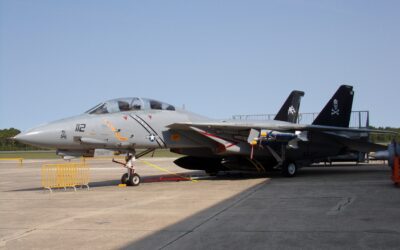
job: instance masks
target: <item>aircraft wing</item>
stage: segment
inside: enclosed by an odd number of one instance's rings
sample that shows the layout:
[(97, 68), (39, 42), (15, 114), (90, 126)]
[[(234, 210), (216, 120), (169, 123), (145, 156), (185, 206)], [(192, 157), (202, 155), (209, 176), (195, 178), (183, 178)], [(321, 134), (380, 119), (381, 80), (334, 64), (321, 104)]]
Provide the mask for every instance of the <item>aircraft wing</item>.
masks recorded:
[(355, 128), (339, 127), (319, 125), (307, 125), (287, 123), (258, 122), (239, 123), (233, 122), (202, 122), (198, 123), (190, 122), (185, 123), (175, 123), (168, 126), (169, 128), (174, 129), (178, 129), (189, 130), (193, 127), (200, 128), (217, 129), (222, 131), (227, 130), (231, 131), (234, 130), (261, 129), (278, 131), (283, 132), (305, 131), (328, 132), (366, 132), (370, 133), (393, 134), (397, 134), (397, 132), (369, 129), (361, 129)]
[(175, 123), (168, 126), (170, 128), (177, 131), (181, 130), (192, 131), (202, 135), (213, 141), (218, 143), (223, 149), (223, 151), (243, 152), (245, 149), (249, 150), (249, 145), (261, 135), (263, 131), (267, 131), (268, 136), (272, 135), (272, 137), (278, 138), (289, 143), (296, 138), (303, 141), (309, 141), (307, 133), (317, 133), (329, 140), (335, 141), (347, 149), (362, 152), (368, 152), (385, 150), (386, 146), (381, 145), (357, 139), (352, 139), (350, 133), (373, 133), (396, 134), (396, 132), (379, 130), (338, 127), (319, 125), (307, 125), (295, 124), (284, 122), (269, 121), (261, 122), (241, 122), (227, 121), (225, 122), (197, 122)]
[(354, 140), (341, 136), (336, 136), (331, 134), (329, 135), (324, 135), (331, 139), (336, 141), (341, 144), (346, 146), (348, 149), (361, 152), (375, 152), (387, 150), (388, 146), (374, 143), (366, 141)]

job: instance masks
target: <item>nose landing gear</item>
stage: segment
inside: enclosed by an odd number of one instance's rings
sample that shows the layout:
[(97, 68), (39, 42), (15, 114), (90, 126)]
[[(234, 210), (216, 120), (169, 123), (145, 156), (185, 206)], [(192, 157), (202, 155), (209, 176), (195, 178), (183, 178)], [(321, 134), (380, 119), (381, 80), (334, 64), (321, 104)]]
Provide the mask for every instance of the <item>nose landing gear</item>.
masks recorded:
[(113, 159), (112, 161), (121, 165), (126, 168), (127, 168), (127, 173), (123, 174), (121, 178), (121, 182), (122, 184), (126, 184), (128, 186), (137, 186), (140, 184), (141, 180), (140, 176), (136, 173), (135, 172), (134, 164), (135, 158), (134, 154), (128, 153), (125, 159), (126, 163), (119, 162)]
[(122, 184), (126, 184), (128, 186), (137, 186), (141, 183), (141, 178), (139, 174), (135, 173), (135, 170), (134, 163), (136, 159), (141, 157), (147, 154), (156, 151), (154, 150), (156, 149), (152, 148), (139, 153), (135, 155), (135, 151), (129, 152), (127, 154), (125, 158), (125, 163), (117, 161), (113, 159), (112, 158), (112, 162), (117, 163), (121, 165), (126, 168), (127, 168), (127, 173), (123, 174), (121, 178), (121, 182)]
[[(135, 173), (124, 173), (121, 178), (121, 182), (122, 184), (126, 184), (128, 186), (138, 186), (140, 184), (141, 180), (141, 176)], [(131, 172), (131, 170), (127, 170), (130, 172)]]

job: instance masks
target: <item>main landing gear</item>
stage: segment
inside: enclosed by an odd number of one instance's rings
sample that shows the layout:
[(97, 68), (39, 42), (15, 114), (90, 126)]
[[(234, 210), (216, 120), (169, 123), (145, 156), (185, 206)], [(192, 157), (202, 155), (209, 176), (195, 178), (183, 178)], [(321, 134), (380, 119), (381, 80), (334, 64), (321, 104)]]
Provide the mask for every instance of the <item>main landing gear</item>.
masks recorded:
[(282, 174), (287, 177), (294, 177), (297, 173), (297, 169), (298, 171), (297, 165), (293, 162), (284, 162), (282, 165)]
[(286, 158), (286, 154), (285, 145), (281, 145), (281, 155), (279, 156), (277, 152), (269, 146), (267, 145), (266, 147), (278, 163), (277, 166), (278, 167), (282, 170), (282, 175), (286, 177), (293, 177), (297, 174), (298, 170), (298, 166), (295, 162), (290, 160)]

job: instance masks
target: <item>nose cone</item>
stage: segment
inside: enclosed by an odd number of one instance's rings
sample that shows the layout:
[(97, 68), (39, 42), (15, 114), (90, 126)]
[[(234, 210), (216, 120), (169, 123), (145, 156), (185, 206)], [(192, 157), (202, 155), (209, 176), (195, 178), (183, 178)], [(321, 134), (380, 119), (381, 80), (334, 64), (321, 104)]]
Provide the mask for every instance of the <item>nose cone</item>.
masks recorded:
[(26, 144), (42, 147), (52, 147), (54, 143), (55, 133), (55, 131), (50, 128), (45, 126), (46, 127), (42, 127), (30, 130), (26, 132), (16, 135), (13, 139), (19, 142)]
[(44, 132), (42, 131), (32, 130), (30, 131), (16, 135), (13, 139), (19, 142), (26, 144), (35, 145), (39, 145), (43, 143), (43, 136)]
[(31, 141), (28, 139), (32, 136), (29, 135), (29, 133), (21, 133), (17, 135), (12, 138), (13, 139), (19, 142), (24, 143)]

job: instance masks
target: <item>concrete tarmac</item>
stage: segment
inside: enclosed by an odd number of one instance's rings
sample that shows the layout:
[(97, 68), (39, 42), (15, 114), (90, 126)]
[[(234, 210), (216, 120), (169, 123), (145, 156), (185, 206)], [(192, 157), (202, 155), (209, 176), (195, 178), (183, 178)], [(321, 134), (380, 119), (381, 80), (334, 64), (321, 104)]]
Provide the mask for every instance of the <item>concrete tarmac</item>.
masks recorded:
[[(38, 160), (25, 162), (22, 168), (17, 163), (0, 161), (0, 249), (208, 249), (400, 249), (400, 188), (395, 188), (390, 179), (390, 170), (387, 166), (370, 164), (355, 166), (311, 167), (302, 169), (296, 178), (284, 178), (277, 174), (270, 174), (266, 176), (226, 175), (210, 178), (200, 171), (188, 171), (174, 166), (173, 159), (154, 158), (138, 163), (138, 171), (144, 181), (139, 187), (118, 187), (120, 177), (125, 170), (105, 160), (88, 161), (91, 167), (91, 190), (58, 190), (51, 193), (40, 186), (40, 167), (43, 163), (62, 162), (55, 160)], [(176, 181), (176, 177), (162, 170), (181, 175), (198, 177), (198, 181)], [(151, 167), (148, 163), (162, 168)]]

